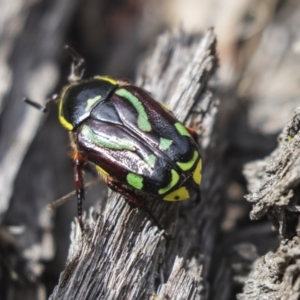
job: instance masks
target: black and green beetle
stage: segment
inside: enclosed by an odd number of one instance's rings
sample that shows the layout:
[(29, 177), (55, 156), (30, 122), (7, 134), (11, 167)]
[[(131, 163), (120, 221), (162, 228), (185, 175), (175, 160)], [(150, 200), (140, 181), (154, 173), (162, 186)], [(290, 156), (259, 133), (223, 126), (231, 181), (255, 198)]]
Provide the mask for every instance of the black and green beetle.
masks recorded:
[(148, 92), (127, 82), (115, 80), (109, 77), (97, 76), (86, 80), (82, 80), (84, 60), (71, 48), (66, 46), (73, 59), (71, 76), (69, 78), (70, 84), (65, 87), (60, 95), (54, 95), (44, 107), (28, 99), (24, 101), (45, 112), (49, 103), (55, 101), (59, 103), (59, 121), (70, 133), (72, 152), (72, 159), (74, 163), (75, 184), (78, 202), (78, 218), (82, 228), (82, 201), (84, 197), (84, 188), (82, 167), (87, 162), (92, 163), (103, 177), (108, 186), (113, 190), (121, 194), (128, 200), (145, 209), (156, 220), (147, 209), (144, 199), (151, 199), (171, 201), (180, 201), (189, 199), (199, 192), (201, 177), (202, 162), (194, 131), (180, 123), (170, 110), (160, 103), (154, 100)]

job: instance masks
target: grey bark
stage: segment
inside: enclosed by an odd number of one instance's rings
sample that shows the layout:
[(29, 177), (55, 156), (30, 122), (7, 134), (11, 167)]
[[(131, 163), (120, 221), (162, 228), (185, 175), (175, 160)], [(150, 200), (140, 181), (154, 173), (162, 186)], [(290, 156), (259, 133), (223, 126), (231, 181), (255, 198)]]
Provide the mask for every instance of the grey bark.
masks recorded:
[[(64, 45), (66, 32), (70, 26), (71, 18), (79, 2), (70, 0), (46, 2), (42, 1), (1, 1), (0, 65), (1, 79), (0, 108), (0, 178), (0, 273), (0, 299), (46, 299), (46, 285), (39, 280), (44, 270), (43, 262), (52, 259), (55, 251), (51, 229), (52, 225), (51, 216), (45, 209), (46, 201), (58, 196), (47, 184), (50, 172), (42, 167), (46, 163), (44, 141), (53, 135), (53, 128), (46, 133), (43, 138), (38, 140), (40, 147), (38, 151), (34, 151), (28, 155), (28, 150), (37, 133), (39, 126), (45, 119), (43, 115), (27, 107), (22, 101), (24, 95), (42, 103), (42, 102), (57, 84), (60, 71), (59, 54)], [(30, 162), (27, 169), (22, 168), (23, 158), (31, 156)], [(50, 162), (51, 158), (57, 158), (57, 152), (53, 151), (48, 156)], [(36, 171), (40, 174), (34, 175)], [(37, 192), (43, 185), (45, 186)]]
[(250, 216), (253, 220), (258, 219), (267, 214), (280, 235), (283, 239), (281, 245), (274, 253), (270, 252), (263, 257), (257, 259), (253, 265), (253, 269), (246, 280), (243, 293), (238, 296), (238, 299), (299, 299), (300, 295), (299, 276), (299, 255), (300, 251), (299, 244), (299, 228), (300, 212), (298, 203), (299, 199), (300, 167), (299, 159), (300, 155), (300, 136), (299, 132), (300, 126), (300, 107), (295, 112), (293, 117), (284, 129), (279, 138), (279, 145), (269, 156), (262, 160), (255, 161), (246, 165), (244, 172), (249, 184), (248, 187), (251, 192), (246, 198), (253, 206)]

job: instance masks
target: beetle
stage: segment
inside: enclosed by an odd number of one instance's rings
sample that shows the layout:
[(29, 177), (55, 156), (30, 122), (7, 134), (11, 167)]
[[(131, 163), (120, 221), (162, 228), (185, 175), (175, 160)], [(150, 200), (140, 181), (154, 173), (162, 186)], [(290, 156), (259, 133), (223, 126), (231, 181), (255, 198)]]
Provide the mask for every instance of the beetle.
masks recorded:
[(71, 157), (74, 164), (74, 177), (78, 206), (78, 219), (82, 230), (82, 203), (84, 199), (83, 167), (87, 162), (92, 163), (103, 177), (108, 187), (124, 196), (127, 200), (144, 209), (152, 217), (156, 224), (160, 227), (156, 219), (147, 208), (146, 200), (182, 201), (193, 197), (199, 193), (199, 187), (201, 180), (202, 161), (195, 131), (179, 122), (171, 111), (164, 105), (158, 102), (145, 90), (133, 85), (126, 81), (116, 80), (107, 76), (97, 76), (87, 79), (83, 79), (84, 67), (84, 59), (71, 47), (65, 46), (72, 58), (71, 71), (69, 78), (69, 84), (64, 87), (59, 95), (53, 95), (44, 106), (25, 98), (24, 101), (44, 112), (48, 110), (49, 103), (58, 101), (59, 120), (63, 127), (69, 131), (72, 152)]

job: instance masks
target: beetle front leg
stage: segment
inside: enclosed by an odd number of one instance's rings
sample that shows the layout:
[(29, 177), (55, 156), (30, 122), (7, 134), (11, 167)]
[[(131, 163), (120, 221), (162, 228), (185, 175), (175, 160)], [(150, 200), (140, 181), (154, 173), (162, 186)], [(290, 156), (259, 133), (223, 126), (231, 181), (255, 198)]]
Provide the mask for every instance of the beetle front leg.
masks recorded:
[(73, 155), (72, 153), (72, 158), (74, 165), (74, 180), (77, 198), (78, 214), (78, 219), (81, 230), (83, 231), (84, 227), (83, 228), (82, 213), (82, 203), (85, 198), (84, 182), (83, 177), (83, 168), (84, 162), (85, 162), (83, 158), (77, 150), (74, 150)]
[(72, 58), (73, 61), (71, 67), (71, 73), (68, 78), (70, 83), (72, 83), (80, 81), (82, 78), (84, 73), (84, 69), (85, 61), (73, 48), (68, 45), (65, 45), (65, 48), (69, 53)]

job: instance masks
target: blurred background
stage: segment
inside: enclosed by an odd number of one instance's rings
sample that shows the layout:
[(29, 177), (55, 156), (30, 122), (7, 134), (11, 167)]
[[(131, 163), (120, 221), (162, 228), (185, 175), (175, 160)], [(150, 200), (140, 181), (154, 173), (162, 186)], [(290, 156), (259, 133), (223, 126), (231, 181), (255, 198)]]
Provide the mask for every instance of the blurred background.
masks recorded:
[[(219, 68), (213, 82), (215, 92), (220, 100), (220, 112), (218, 122), (226, 131), (222, 171), (226, 174), (226, 194), (222, 195), (228, 206), (219, 229), (219, 243), (222, 257), (232, 273), (232, 297), (242, 289), (243, 279), (248, 274), (252, 260), (277, 246), (278, 241), (266, 218), (257, 222), (249, 221), (250, 206), (243, 197), (247, 192), (246, 182), (242, 174), (243, 164), (267, 155), (277, 146), (277, 137), (299, 103), (300, 89), (300, 1), (293, 0), (137, 0), (0, 0), (0, 237), (0, 299), (22, 299), (22, 288), (26, 289), (33, 299), (43, 299), (51, 293), (65, 264), (69, 242), (70, 225), (77, 213), (75, 201), (71, 201), (54, 212), (46, 211), (47, 204), (73, 190), (72, 165), (68, 156), (69, 149), (67, 132), (57, 123), (57, 110), (54, 105), (49, 114), (44, 115), (23, 103), (22, 98), (26, 96), (40, 103), (53, 93), (58, 92), (66, 84), (70, 68), (70, 58), (63, 48), (65, 44), (72, 45), (86, 60), (86, 76), (101, 74), (134, 81), (139, 62), (154, 48), (156, 39), (163, 31), (178, 29), (193, 33), (214, 27), (218, 42)], [(88, 192), (85, 209), (97, 199), (93, 194), (106, 195), (106, 187), (101, 183), (96, 190)], [(242, 257), (242, 245), (248, 245), (249, 239), (255, 246), (252, 257)], [(235, 261), (236, 257), (244, 261), (243, 268)], [(264, 243), (259, 242), (263, 236)]]

